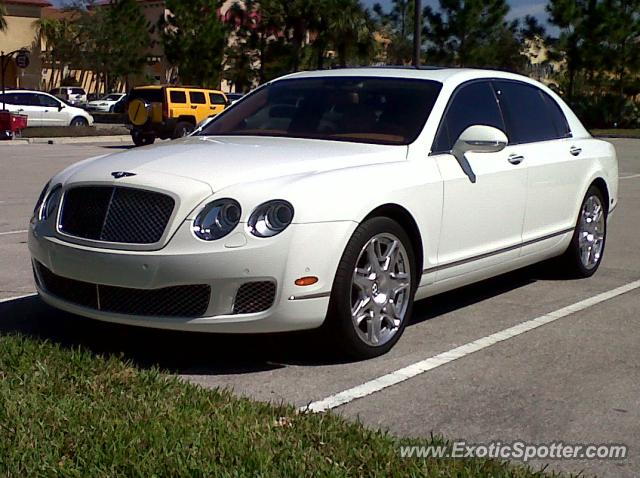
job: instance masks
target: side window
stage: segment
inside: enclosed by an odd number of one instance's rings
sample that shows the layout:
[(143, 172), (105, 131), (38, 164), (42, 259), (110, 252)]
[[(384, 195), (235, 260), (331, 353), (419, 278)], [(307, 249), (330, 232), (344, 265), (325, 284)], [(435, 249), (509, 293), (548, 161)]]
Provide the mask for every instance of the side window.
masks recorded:
[(27, 93), (15, 93), (14, 97), (15, 99), (15, 104), (25, 106), (41, 106), (35, 94)]
[(206, 104), (206, 98), (204, 92), (200, 92), (193, 91), (189, 92), (190, 102), (194, 104)]
[(496, 92), (509, 130), (508, 135), (511, 143), (518, 144), (556, 139), (560, 136), (557, 130), (549, 108), (540, 90), (534, 86), (510, 81), (495, 81)]
[(226, 103), (224, 96), (220, 94), (216, 93), (209, 93), (210, 101), (211, 105), (225, 105)]
[(60, 103), (58, 101), (51, 97), (46, 95), (40, 94), (38, 94), (37, 97), (40, 106), (46, 107), (55, 108), (59, 107)]
[(186, 93), (183, 91), (177, 91), (173, 90), (171, 91), (170, 92), (170, 102), (173, 103), (181, 103), (183, 104), (187, 102), (186, 97)]
[(441, 121), (432, 149), (432, 153), (442, 153), (450, 151), (461, 133), (471, 125), (487, 125), (505, 131), (505, 127), (493, 89), (488, 81), (481, 81), (463, 85), (453, 95)]
[(547, 93), (541, 92), (542, 95), (546, 103), (552, 118), (554, 124), (558, 133), (558, 138), (567, 138), (572, 136), (570, 128), (567, 120), (563, 112), (557, 102), (551, 97)]

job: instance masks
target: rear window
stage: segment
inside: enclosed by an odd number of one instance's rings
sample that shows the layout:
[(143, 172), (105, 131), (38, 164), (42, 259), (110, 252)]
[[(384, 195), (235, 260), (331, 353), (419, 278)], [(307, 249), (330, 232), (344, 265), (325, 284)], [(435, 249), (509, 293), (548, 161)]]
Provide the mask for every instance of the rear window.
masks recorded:
[(85, 95), (85, 91), (81, 88), (71, 88), (71, 94), (78, 95)]
[(213, 105), (225, 105), (226, 103), (225, 98), (223, 95), (216, 93), (210, 93), (209, 95), (210, 99), (210, 103)]
[(231, 135), (305, 138), (378, 144), (405, 145), (414, 141), (421, 132), (441, 89), (442, 84), (434, 81), (398, 78), (361, 77), (326, 77), (283, 80), (277, 81), (257, 90), (232, 108), (226, 110), (201, 131), (198, 135)]
[(204, 92), (195, 92), (191, 91), (193, 92), (189, 92), (190, 100), (191, 103), (196, 104), (206, 104), (206, 98)]
[(187, 102), (186, 99), (186, 93), (183, 91), (170, 91), (170, 99), (171, 103), (181, 103), (183, 104)]
[(164, 100), (163, 90), (159, 88), (155, 88), (151, 89), (136, 89), (132, 90), (129, 96), (129, 101), (137, 99), (141, 99), (149, 103), (162, 103)]

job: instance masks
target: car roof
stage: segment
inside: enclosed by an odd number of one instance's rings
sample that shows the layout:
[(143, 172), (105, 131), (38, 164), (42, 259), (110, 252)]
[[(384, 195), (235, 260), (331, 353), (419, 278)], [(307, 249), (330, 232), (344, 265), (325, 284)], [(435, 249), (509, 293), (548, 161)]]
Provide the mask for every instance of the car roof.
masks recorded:
[(536, 82), (524, 76), (498, 70), (463, 68), (448, 68), (427, 66), (418, 68), (412, 67), (386, 67), (340, 68), (336, 69), (299, 72), (287, 75), (278, 79), (335, 77), (356, 76), (391, 78), (423, 79), (446, 83), (450, 82), (459, 83), (475, 79), (486, 78), (497, 78), (517, 80), (532, 83)]
[(137, 86), (132, 89), (135, 90), (149, 90), (167, 88), (181, 90), (199, 90), (225, 94), (220, 90), (214, 89), (197, 86), (193, 86), (177, 85), (165, 84), (167, 85), (155, 85)]

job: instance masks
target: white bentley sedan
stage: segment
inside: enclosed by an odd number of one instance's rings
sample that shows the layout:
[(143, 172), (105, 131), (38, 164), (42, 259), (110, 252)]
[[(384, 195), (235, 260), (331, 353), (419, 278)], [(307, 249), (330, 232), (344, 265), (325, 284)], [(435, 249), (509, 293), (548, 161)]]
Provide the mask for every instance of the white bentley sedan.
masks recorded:
[(185, 139), (90, 159), (71, 166), (53, 177), (39, 197), (30, 228), (29, 243), (38, 291), (45, 301), (60, 309), (105, 321), (171, 329), (233, 333), (277, 332), (324, 327), (335, 346), (360, 359), (385, 353), (398, 341), (411, 317), (413, 301), (557, 256), (554, 265), (579, 278), (593, 275), (602, 260), (609, 216), (616, 206), (618, 185), (617, 159), (612, 144), (592, 138), (566, 104), (546, 87), (521, 75), (466, 69), (379, 69), (375, 68), (298, 73), (268, 83)]

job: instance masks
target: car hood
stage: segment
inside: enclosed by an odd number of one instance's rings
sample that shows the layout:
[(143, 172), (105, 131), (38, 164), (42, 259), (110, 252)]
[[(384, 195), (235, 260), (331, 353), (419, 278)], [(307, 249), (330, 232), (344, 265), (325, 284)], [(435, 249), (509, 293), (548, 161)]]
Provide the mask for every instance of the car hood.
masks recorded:
[(229, 137), (194, 136), (183, 139), (135, 149), (98, 158), (86, 163), (75, 171), (69, 179), (73, 182), (84, 182), (113, 180), (111, 173), (118, 171), (134, 172), (136, 184), (144, 184), (145, 174), (183, 177), (208, 184), (214, 192), (235, 184), (288, 176), (313, 173), (385, 162), (401, 161), (406, 159), (407, 147), (289, 138), (255, 137)]

